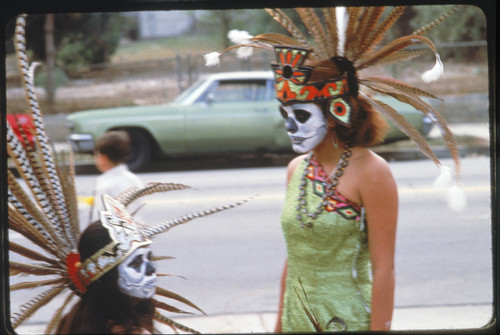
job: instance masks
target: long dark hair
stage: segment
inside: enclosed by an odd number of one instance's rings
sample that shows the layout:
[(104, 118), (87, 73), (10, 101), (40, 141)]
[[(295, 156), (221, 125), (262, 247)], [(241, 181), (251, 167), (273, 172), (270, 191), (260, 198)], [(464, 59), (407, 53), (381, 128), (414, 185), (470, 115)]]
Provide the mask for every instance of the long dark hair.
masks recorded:
[[(143, 300), (135, 299), (125, 294), (120, 291), (117, 284), (118, 273), (117, 266), (89, 286), (86, 293), (82, 295), (81, 300), (78, 304), (76, 313), (71, 321), (70, 332), (78, 334), (97, 334), (110, 333), (113, 326), (123, 327), (123, 332), (126, 334), (134, 333), (134, 329), (141, 327), (153, 332), (153, 324), (154, 304), (152, 299), (145, 299)], [(79, 242), (79, 250), (82, 262), (111, 241), (107, 231), (99, 222), (95, 222), (88, 227), (83, 233)]]

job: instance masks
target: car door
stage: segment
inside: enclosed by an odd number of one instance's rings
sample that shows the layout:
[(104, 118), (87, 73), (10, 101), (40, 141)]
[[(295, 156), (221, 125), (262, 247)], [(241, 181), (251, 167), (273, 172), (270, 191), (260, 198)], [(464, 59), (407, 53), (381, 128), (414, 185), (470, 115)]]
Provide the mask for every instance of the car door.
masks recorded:
[(186, 112), (186, 134), (188, 151), (194, 153), (217, 152), (235, 152), (252, 151), (269, 148), (273, 143), (273, 133), (277, 110), (275, 99), (269, 95), (269, 91), (266, 86), (266, 79), (229, 79), (215, 81), (204, 93), (196, 104), (197, 108), (190, 108)]

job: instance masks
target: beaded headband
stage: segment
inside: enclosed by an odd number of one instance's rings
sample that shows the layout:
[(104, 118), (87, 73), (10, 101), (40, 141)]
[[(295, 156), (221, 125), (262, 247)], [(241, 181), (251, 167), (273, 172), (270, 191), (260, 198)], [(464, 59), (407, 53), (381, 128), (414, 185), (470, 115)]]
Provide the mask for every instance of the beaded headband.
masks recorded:
[(329, 101), (328, 106), (328, 110), (333, 117), (345, 126), (350, 127), (351, 106), (347, 98), (349, 90), (347, 81), (347, 77), (345, 74), (336, 78), (322, 82), (306, 83), (314, 67), (308, 66), (304, 66), (303, 64), (310, 52), (308, 49), (297, 47), (276, 45), (274, 48), (278, 64), (271, 64), (275, 75), (275, 84), (276, 96), (279, 101), (284, 104), (295, 102), (310, 102)]
[(137, 249), (144, 246), (151, 244), (151, 240), (147, 239), (144, 235), (138, 228), (131, 216), (121, 204), (111, 197), (107, 195), (103, 195), (105, 210), (100, 211), (100, 221), (103, 227), (107, 229), (110, 237), (112, 241), (87, 259), (84, 263), (80, 263), (79, 259), (74, 252), (68, 256), (67, 263), (68, 270), (73, 274), (69, 277), (81, 293), (84, 293), (91, 282), (95, 281), (110, 270), (118, 265)]

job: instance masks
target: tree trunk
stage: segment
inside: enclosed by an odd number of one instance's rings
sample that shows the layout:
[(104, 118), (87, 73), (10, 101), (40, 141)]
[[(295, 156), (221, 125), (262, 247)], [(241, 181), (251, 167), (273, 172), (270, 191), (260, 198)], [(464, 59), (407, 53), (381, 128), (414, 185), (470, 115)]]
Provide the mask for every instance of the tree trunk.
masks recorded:
[(46, 87), (47, 99), (49, 106), (53, 106), (55, 99), (55, 82), (54, 78), (55, 62), (56, 51), (54, 43), (54, 14), (46, 14), (44, 29), (45, 35), (45, 42), (47, 74), (47, 83)]

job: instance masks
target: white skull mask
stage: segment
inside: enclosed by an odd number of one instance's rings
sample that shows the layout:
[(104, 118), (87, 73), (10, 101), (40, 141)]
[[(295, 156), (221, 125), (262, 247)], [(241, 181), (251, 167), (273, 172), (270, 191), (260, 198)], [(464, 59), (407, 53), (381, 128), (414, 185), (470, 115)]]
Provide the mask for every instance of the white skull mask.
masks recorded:
[(156, 286), (156, 270), (150, 259), (151, 255), (151, 247), (141, 247), (136, 250), (126, 259), (118, 265), (118, 284), (120, 291), (133, 297), (141, 299), (146, 299), (150, 298), (155, 294)]
[(305, 153), (310, 151), (316, 147), (325, 137), (327, 133), (327, 122), (324, 115), (319, 106), (313, 103), (296, 103), (288, 106), (280, 105), (280, 111), (285, 121), (286, 130), (291, 141), (293, 150), (298, 153)]

